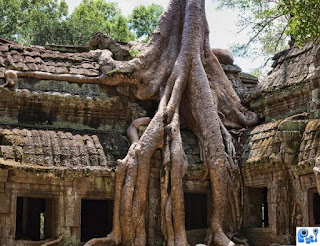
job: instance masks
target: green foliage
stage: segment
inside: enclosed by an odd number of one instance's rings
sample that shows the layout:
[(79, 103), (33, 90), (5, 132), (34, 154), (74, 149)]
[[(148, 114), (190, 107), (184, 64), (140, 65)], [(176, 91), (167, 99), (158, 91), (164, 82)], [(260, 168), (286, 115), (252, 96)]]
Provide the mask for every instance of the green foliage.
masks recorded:
[[(276, 0), (272, 1), (266, 0), (220, 0), (220, 7), (226, 7), (240, 9), (241, 21), (239, 24), (239, 30), (241, 31), (245, 30), (249, 32), (249, 38), (247, 43), (243, 44), (236, 44), (234, 50), (239, 55), (248, 55), (262, 54), (269, 56), (274, 54), (288, 47), (288, 42), (293, 36), (297, 44), (302, 45), (311, 39), (316, 40), (320, 35), (320, 21), (319, 17), (320, 13), (320, 0)], [(259, 42), (260, 46), (254, 45), (254, 44)]]
[(147, 7), (143, 5), (141, 5), (135, 8), (129, 18), (130, 25), (131, 27), (135, 32), (138, 38), (142, 38), (146, 39), (143, 41), (148, 41), (149, 38), (152, 32), (155, 28), (156, 27), (159, 20), (160, 15), (162, 14), (163, 10), (162, 6), (155, 4), (151, 4), (151, 5)]
[(139, 50), (133, 49), (131, 50), (129, 50), (129, 51), (131, 58), (135, 58), (140, 52)]
[(83, 0), (75, 9), (72, 14), (68, 16), (68, 6), (64, 0), (5, 0), (0, 0), (0, 36), (13, 40), (26, 45), (34, 44), (39, 45), (44, 45), (48, 43), (76, 45), (86, 45), (91, 36), (99, 31), (107, 34), (119, 41), (123, 41), (127, 42), (135, 39), (134, 33), (130, 31), (127, 18), (122, 15), (120, 10), (115, 2), (107, 2), (104, 0)]
[(128, 42), (135, 39), (135, 37), (134, 33), (131, 32), (128, 27), (128, 22), (127, 18), (122, 15), (118, 14), (113, 18), (113, 22), (110, 30), (109, 35), (116, 40), (126, 42)]
[(15, 40), (23, 44), (28, 44), (32, 43), (37, 44), (44, 44), (45, 40), (49, 40), (53, 38), (54, 34), (52, 31), (54, 27), (59, 26), (67, 15), (67, 11), (68, 7), (65, 1), (51, 0), (0, 0), (0, 35), (11, 40)]
[(134, 39), (134, 35), (130, 32), (127, 19), (122, 15), (120, 10), (115, 2), (107, 2), (103, 0), (83, 0), (80, 4), (74, 11), (71, 15), (69, 19), (69, 27), (72, 31), (72, 40), (69, 40), (69, 43), (76, 45), (85, 45), (94, 33), (100, 32), (105, 33), (109, 35), (113, 38), (119, 41), (128, 41)]
[(290, 15), (290, 18), (286, 32), (288, 34), (290, 34), (295, 38), (298, 45), (302, 45), (311, 39), (315, 40), (320, 37), (320, 0), (283, 0), (283, 3), (279, 5), (281, 8), (282, 12), (288, 16)]

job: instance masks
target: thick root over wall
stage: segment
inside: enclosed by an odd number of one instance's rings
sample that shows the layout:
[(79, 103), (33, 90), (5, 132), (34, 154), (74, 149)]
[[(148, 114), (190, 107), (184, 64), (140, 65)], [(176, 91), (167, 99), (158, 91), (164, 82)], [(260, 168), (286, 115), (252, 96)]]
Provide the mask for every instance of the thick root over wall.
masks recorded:
[[(242, 106), (238, 97), (232, 88), (217, 59), (210, 49), (208, 36), (209, 32), (205, 14), (205, 0), (171, 0), (168, 8), (161, 18), (157, 28), (153, 34), (150, 41), (138, 57), (128, 62), (114, 61), (110, 55), (106, 54), (102, 63), (107, 66), (129, 72), (136, 78), (144, 82), (136, 86), (136, 97), (140, 99), (157, 99), (159, 103), (158, 109), (153, 118), (143, 118), (135, 120), (128, 129), (131, 146), (125, 158), (118, 161), (116, 173), (113, 224), (113, 231), (105, 238), (91, 239), (85, 246), (98, 244), (113, 245), (130, 245), (143, 246), (147, 244), (145, 217), (151, 158), (155, 150), (162, 149), (163, 161), (161, 180), (161, 227), (165, 245), (188, 245), (185, 227), (184, 199), (182, 181), (188, 165), (182, 145), (180, 130), (180, 121), (195, 133), (201, 145), (203, 161), (211, 183), (212, 205), (212, 214), (211, 225), (208, 230), (207, 245), (231, 246), (236, 244), (227, 237), (227, 233), (234, 232), (239, 229), (241, 215), (240, 211), (239, 190), (241, 183), (239, 168), (233, 161), (232, 156), (234, 150), (231, 137), (227, 129), (232, 128), (239, 128), (254, 124), (257, 119), (255, 114), (247, 110)], [(148, 126), (143, 134), (139, 139), (137, 129), (141, 126)]]

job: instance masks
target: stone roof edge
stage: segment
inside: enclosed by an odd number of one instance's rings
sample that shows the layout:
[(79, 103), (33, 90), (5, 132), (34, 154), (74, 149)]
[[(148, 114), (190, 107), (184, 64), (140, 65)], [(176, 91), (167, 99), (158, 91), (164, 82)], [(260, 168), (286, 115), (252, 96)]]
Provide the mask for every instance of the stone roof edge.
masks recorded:
[(259, 98), (265, 97), (270, 95), (275, 95), (282, 92), (283, 91), (289, 89), (289, 90), (293, 89), (293, 90), (297, 88), (298, 87), (308, 84), (308, 83), (312, 85), (312, 89), (313, 88), (313, 84), (312, 81), (314, 78), (315, 77), (310, 77), (303, 80), (298, 83), (293, 84), (289, 85), (285, 85), (281, 87), (275, 87), (269, 88), (266, 90), (260, 91), (262, 90), (255, 89), (257, 90), (253, 93), (251, 93), (250, 98), (246, 98), (246, 102), (250, 102), (255, 100), (259, 100)]
[(19, 44), (15, 42), (7, 39), (3, 37), (0, 36), (0, 43), (11, 44), (17, 44), (15, 45)]
[(99, 166), (95, 166), (79, 167), (75, 168), (58, 166), (48, 167), (33, 165), (23, 164), (10, 160), (6, 160), (2, 158), (0, 158), (0, 169), (11, 170), (20, 170), (36, 172), (47, 173), (53, 173), (58, 176), (64, 176), (70, 173), (75, 174), (80, 174), (80, 176), (86, 176), (90, 174), (95, 173), (99, 174), (101, 176), (105, 176), (114, 177), (115, 175), (115, 168), (105, 167)]
[[(285, 61), (294, 58), (303, 54), (309, 51), (315, 47), (317, 44), (318, 46), (318, 51), (320, 48), (320, 38), (315, 41), (311, 41), (307, 42), (304, 46), (300, 48), (296, 45), (288, 49), (282, 51), (276, 54), (272, 57), (272, 60), (274, 60), (274, 64), (273, 62), (272, 66), (274, 68), (278, 65), (283, 63)], [(289, 53), (295, 50), (297, 50), (299, 51), (292, 54)]]
[[(261, 141), (265, 138), (259, 138), (257, 139), (253, 137), (258, 135), (263, 134), (271, 133), (273, 131), (277, 131), (272, 136), (266, 136), (269, 137), (275, 137), (278, 131), (285, 133), (294, 132), (300, 132), (300, 143), (297, 149), (296, 155), (300, 154), (302, 150), (301, 149), (302, 142), (307, 140), (304, 138), (304, 134), (310, 134), (310, 132), (314, 132), (315, 129), (310, 129), (309, 124), (316, 121), (316, 122), (320, 123), (319, 119), (290, 119), (292, 117), (288, 117), (289, 120), (279, 120), (275, 122), (262, 124), (255, 127), (250, 131), (254, 134), (248, 134), (245, 146), (250, 146), (258, 141)], [(260, 173), (264, 170), (263, 172), (274, 172), (274, 171), (288, 168), (287, 164), (285, 163), (283, 159), (276, 160), (270, 160), (271, 155), (266, 160), (266, 156), (260, 156), (261, 165), (255, 165), (253, 168), (251, 163), (247, 163), (248, 159), (241, 157), (241, 167), (254, 173), (256, 171)], [(306, 162), (305, 160), (297, 160), (297, 165), (290, 165), (291, 169), (295, 175), (305, 175), (313, 173), (314, 161), (316, 160), (311, 159)], [(293, 141), (291, 140), (287, 140), (283, 142)], [(253, 138), (253, 142), (249, 139)], [(271, 129), (268, 125), (272, 126)], [(285, 152), (282, 153), (285, 154)]]

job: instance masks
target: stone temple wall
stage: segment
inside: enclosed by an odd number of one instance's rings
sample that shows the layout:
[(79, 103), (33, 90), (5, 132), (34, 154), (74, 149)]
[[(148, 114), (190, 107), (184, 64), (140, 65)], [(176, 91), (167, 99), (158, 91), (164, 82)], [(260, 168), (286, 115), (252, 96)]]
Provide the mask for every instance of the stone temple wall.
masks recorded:
[[(50, 219), (48, 215), (46, 218), (51, 225), (51, 230), (50, 235), (54, 238), (61, 234), (69, 238), (79, 239), (81, 235), (81, 199), (92, 199), (96, 200), (103, 199), (113, 200), (114, 180), (114, 172), (94, 170), (86, 171), (76, 171), (72, 170), (66, 171), (38, 171), (27, 169), (0, 169), (0, 219), (1, 245), (41, 245), (45, 241), (32, 241), (27, 237), (17, 239), (17, 219), (18, 215), (17, 208), (17, 203), (18, 197), (44, 199), (51, 201)], [(30, 219), (30, 215), (27, 219)]]
[[(255, 243), (254, 245), (270, 245), (273, 242), (280, 242), (285, 244), (289, 244), (295, 242), (295, 229), (297, 226), (316, 225), (312, 220), (313, 212), (310, 208), (313, 202), (309, 197), (316, 193), (316, 178), (313, 171), (313, 168), (320, 152), (318, 149), (320, 124), (319, 120), (295, 120), (288, 121), (282, 120), (272, 123), (266, 124), (256, 127), (248, 134), (248, 138), (245, 144), (242, 160), (242, 170), (245, 182), (244, 185), (245, 200), (244, 204), (244, 227), (248, 234)], [(261, 209), (261, 203), (256, 205), (251, 200), (254, 193), (265, 188), (266, 195), (265, 199), (268, 216), (268, 225), (263, 227), (261, 223), (252, 223), (252, 217), (256, 216), (254, 210)], [(265, 216), (259, 215), (260, 220)], [(265, 241), (260, 244), (259, 240)]]
[(299, 113), (306, 112), (310, 113), (311, 117), (319, 118), (319, 73), (320, 52), (319, 43), (308, 42), (302, 49), (295, 47), (277, 54), (274, 58), (273, 69), (269, 75), (260, 82), (256, 89), (256, 94), (250, 104), (250, 108), (256, 112), (268, 122), (290, 116)]
[[(134, 87), (123, 84), (112, 86), (70, 83), (62, 81), (36, 79), (27, 77), (19, 79), (13, 87), (6, 86), (5, 71), (9, 69), (24, 72), (43, 72), (56, 75), (65, 74), (74, 74), (90, 77), (98, 76), (102, 73), (93, 53), (85, 49), (55, 46), (48, 49), (36, 46), (26, 47), (12, 43), (0, 43), (0, 207), (0, 245), (12, 246), (16, 245), (27, 246), (40, 245), (47, 240), (51, 240), (63, 236), (62, 245), (78, 245), (92, 237), (105, 236), (111, 227), (116, 160), (125, 156), (130, 145), (125, 131), (134, 119), (147, 116), (152, 117), (157, 109), (157, 103), (152, 101), (139, 101), (134, 96)], [(191, 245), (204, 240), (211, 215), (211, 200), (208, 180), (200, 181), (205, 173), (197, 139), (191, 131), (182, 128), (183, 146), (190, 166), (185, 176), (184, 185), (187, 212), (186, 223), (188, 239)], [(157, 150), (153, 157), (149, 183), (148, 206), (146, 217), (148, 229), (148, 245), (162, 245), (159, 208), (160, 200), (161, 153)], [(256, 78), (242, 73), (240, 68), (232, 64), (222, 64), (230, 81), (241, 97), (245, 98), (258, 82)], [(130, 55), (126, 46), (114, 43), (109, 49), (117, 60), (128, 60)], [(89, 218), (103, 218), (105, 222), (92, 227), (99, 233), (95, 234), (86, 227), (92, 222)], [(104, 203), (108, 207), (106, 215), (100, 210)], [(30, 221), (37, 226), (28, 229)], [(139, 130), (141, 135), (145, 128), (141, 127)]]
[[(21, 78), (14, 87), (5, 87), (5, 71), (9, 69), (27, 72), (38, 71), (54, 74), (77, 74), (93, 77), (103, 73), (92, 52), (66, 49), (53, 51), (40, 47), (25, 47), (12, 43), (2, 43), (0, 47), (0, 245), (11, 246), (17, 245), (26, 246), (40, 245), (46, 241), (63, 236), (62, 245), (78, 245), (93, 237), (106, 235), (111, 225), (116, 160), (124, 157), (130, 144), (126, 136), (126, 129), (135, 118), (154, 115), (157, 104), (152, 101), (140, 101), (133, 97), (135, 87), (123, 85), (110, 86), (87, 84), (80, 85), (66, 82)], [(320, 186), (319, 142), (320, 138), (319, 101), (319, 49), (317, 45), (308, 44), (301, 50), (295, 47), (282, 53), (275, 57), (274, 69), (265, 80), (258, 83), (257, 79), (247, 74), (241, 73), (241, 69), (232, 64), (222, 64), (224, 71), (242, 100), (259, 114), (259, 126), (232, 132), (237, 149), (243, 182), (242, 196), (243, 206), (243, 233), (250, 241), (250, 245), (262, 246), (274, 243), (290, 244), (294, 242), (296, 226), (314, 225), (318, 223), (317, 197)], [(182, 129), (183, 146), (190, 164), (183, 184), (186, 203), (186, 223), (188, 239), (191, 246), (204, 239), (211, 215), (211, 200), (208, 180), (200, 181), (205, 172), (201, 157), (201, 150), (194, 134), (186, 129)], [(156, 150), (152, 159), (148, 193), (148, 207), (146, 215), (148, 245), (162, 245), (159, 210), (160, 198), (159, 190), (161, 173), (161, 152)], [(90, 218), (99, 218), (107, 222), (93, 226)], [(27, 229), (30, 221), (37, 224), (36, 229)], [(117, 57), (124, 60), (123, 55), (117, 46)], [(94, 235), (89, 225), (101, 234)], [(103, 213), (100, 206), (109, 208)], [(141, 126), (140, 135), (145, 130)]]
[(318, 92), (320, 74), (319, 73), (319, 41), (314, 44), (310, 42), (302, 49), (295, 47), (277, 54), (274, 58), (273, 70), (265, 79), (258, 84), (255, 95), (252, 94), (251, 108), (257, 112), (262, 123), (246, 132), (241, 153), (241, 168), (244, 180), (244, 230), (253, 245), (262, 246), (274, 243), (287, 244), (295, 244), (295, 231), (297, 226), (314, 226), (320, 224), (318, 216), (320, 212), (319, 180), (319, 143), (320, 129)]
[[(60, 235), (79, 243), (84, 233), (81, 225), (83, 210), (83, 201), (87, 200), (100, 201), (113, 201), (114, 183), (116, 160), (125, 156), (129, 146), (128, 140), (122, 134), (109, 132), (89, 133), (83, 130), (79, 131), (31, 130), (5, 126), (0, 129), (0, 234), (1, 245), (41, 245), (45, 240), (38, 241), (31, 237), (31, 233), (25, 233), (23, 237), (19, 237), (20, 230), (16, 228), (19, 224), (19, 213), (24, 213), (19, 210), (19, 199), (41, 199), (50, 202), (50, 211), (45, 216), (50, 223), (50, 238), (55, 238)], [(160, 193), (159, 195), (160, 178), (161, 154), (158, 150), (153, 157), (149, 189), (149, 208), (146, 216), (148, 224), (148, 240), (151, 245), (162, 245), (162, 238), (159, 227), (160, 223), (159, 219)], [(184, 187), (186, 193), (194, 193), (207, 195), (209, 188), (209, 181), (199, 182), (200, 178), (205, 174), (201, 163), (200, 152), (196, 138), (191, 132), (183, 131), (184, 146), (187, 157), (191, 166), (187, 172)], [(189, 231), (191, 242), (204, 239), (207, 223), (204, 228)], [(109, 215), (106, 219), (106, 223), (111, 223), (113, 217)], [(31, 218), (28, 214), (21, 220), (25, 221)], [(207, 209), (206, 213), (210, 214), (210, 206), (206, 204)]]

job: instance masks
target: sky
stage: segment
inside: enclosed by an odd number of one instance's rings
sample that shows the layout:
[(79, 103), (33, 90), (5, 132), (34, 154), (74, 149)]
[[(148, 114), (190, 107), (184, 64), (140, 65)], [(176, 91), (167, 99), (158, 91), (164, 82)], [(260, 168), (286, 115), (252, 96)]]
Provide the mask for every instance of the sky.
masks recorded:
[[(239, 20), (238, 13), (234, 10), (229, 9), (217, 10), (215, 1), (211, 0), (206, 0), (206, 7), (207, 17), (209, 25), (210, 31), (210, 41), (212, 48), (219, 48), (228, 49), (233, 43), (241, 41), (245, 42), (247, 34), (243, 33), (237, 34), (237, 28), (236, 24)], [(122, 12), (126, 16), (128, 16), (136, 6), (143, 5), (149, 5), (154, 3), (162, 5), (165, 10), (170, 0), (111, 0), (117, 2)], [(235, 59), (235, 64), (239, 65), (244, 72), (249, 72), (253, 69), (257, 67), (259, 62), (262, 63), (262, 61), (251, 61), (247, 58), (234, 57)], [(71, 13), (74, 9), (82, 0), (66, 0), (69, 7), (69, 13)]]

